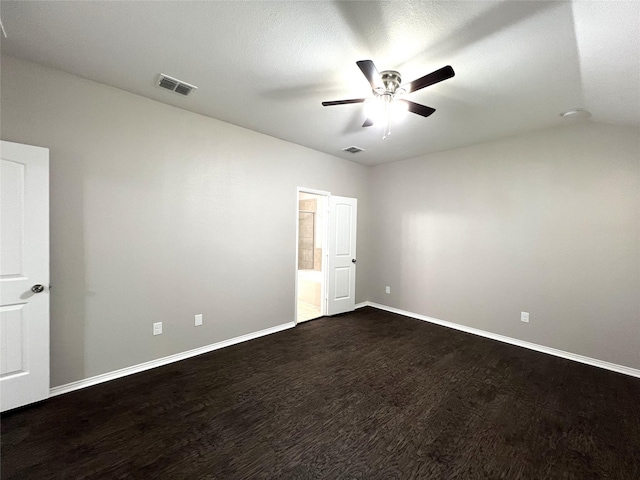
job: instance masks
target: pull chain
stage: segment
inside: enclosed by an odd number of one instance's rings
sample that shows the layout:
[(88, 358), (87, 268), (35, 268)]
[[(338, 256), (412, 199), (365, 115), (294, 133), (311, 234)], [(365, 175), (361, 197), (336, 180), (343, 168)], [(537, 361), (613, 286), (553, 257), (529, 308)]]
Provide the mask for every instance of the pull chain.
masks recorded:
[(384, 107), (385, 123), (385, 127), (383, 133), (383, 141), (387, 137), (391, 135), (390, 124), (391, 126), (391, 103), (392, 97), (389, 95), (384, 95)]

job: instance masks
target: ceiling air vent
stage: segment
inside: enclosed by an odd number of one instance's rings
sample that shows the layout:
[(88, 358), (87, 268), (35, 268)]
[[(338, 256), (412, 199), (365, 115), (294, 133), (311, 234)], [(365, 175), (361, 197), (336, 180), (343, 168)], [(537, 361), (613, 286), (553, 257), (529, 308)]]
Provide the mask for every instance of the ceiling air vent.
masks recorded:
[(158, 79), (157, 86), (174, 92), (175, 93), (185, 96), (188, 96), (193, 90), (198, 88), (197, 87), (182, 81), (161, 73)]
[(351, 147), (343, 148), (342, 150), (353, 154), (364, 151), (365, 150), (361, 148), (356, 146), (349, 146)]

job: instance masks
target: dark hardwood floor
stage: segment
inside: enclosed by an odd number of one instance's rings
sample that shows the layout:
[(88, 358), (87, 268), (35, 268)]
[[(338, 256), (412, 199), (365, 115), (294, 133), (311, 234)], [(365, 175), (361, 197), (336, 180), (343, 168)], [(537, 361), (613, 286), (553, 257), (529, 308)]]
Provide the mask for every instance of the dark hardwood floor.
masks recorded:
[(640, 479), (640, 380), (366, 307), (351, 314), (309, 322), (290, 330), (65, 395), (6, 414), (2, 419), (2, 479), (412, 479)]

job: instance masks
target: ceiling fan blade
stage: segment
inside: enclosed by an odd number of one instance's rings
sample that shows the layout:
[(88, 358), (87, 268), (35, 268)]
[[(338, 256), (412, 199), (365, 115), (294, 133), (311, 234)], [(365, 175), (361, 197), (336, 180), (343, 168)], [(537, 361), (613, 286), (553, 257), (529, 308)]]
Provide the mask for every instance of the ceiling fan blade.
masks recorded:
[(362, 60), (356, 62), (356, 63), (371, 85), (372, 89), (379, 87), (384, 87), (379, 73), (372, 60)]
[(368, 118), (367, 118), (363, 124), (362, 127), (368, 127), (374, 125), (374, 121), (372, 119)]
[(409, 83), (402, 87), (409, 93), (440, 82), (455, 76), (455, 72), (451, 66), (446, 66), (442, 68), (424, 76)]
[(363, 98), (361, 99), (350, 99), (346, 100), (330, 101), (323, 101), (321, 105), (326, 106), (341, 105), (346, 104), (363, 103), (367, 100)]
[(415, 113), (424, 117), (428, 117), (436, 111), (434, 108), (415, 103), (407, 100), (398, 100), (405, 103), (406, 103), (409, 111)]

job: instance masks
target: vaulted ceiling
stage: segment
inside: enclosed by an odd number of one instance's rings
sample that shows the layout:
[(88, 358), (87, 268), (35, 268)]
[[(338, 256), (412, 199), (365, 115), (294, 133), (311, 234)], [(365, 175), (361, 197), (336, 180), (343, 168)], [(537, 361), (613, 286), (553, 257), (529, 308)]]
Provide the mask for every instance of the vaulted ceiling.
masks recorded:
[[(268, 2), (106, 2), (14, 2), (4, 0), (0, 12), (7, 38), (2, 39), (2, 52), (68, 72), (156, 100), (367, 165), (389, 162), (467, 145), (566, 122), (559, 113), (579, 108), (589, 110), (593, 121), (640, 126), (640, 2), (563, 1), (327, 2), (282, 1)], [(437, 109), (429, 118), (411, 114), (392, 120), (392, 135), (383, 140), (380, 125), (362, 128), (367, 104), (322, 107), (321, 101), (371, 96), (371, 87), (354, 62), (371, 58), (380, 70), (398, 70), (406, 82), (449, 64), (455, 69), (456, 77), (410, 94), (408, 99)], [(199, 87), (190, 97), (183, 97), (156, 87), (157, 75), (162, 72)], [(352, 155), (340, 149), (355, 145), (366, 151)]]

